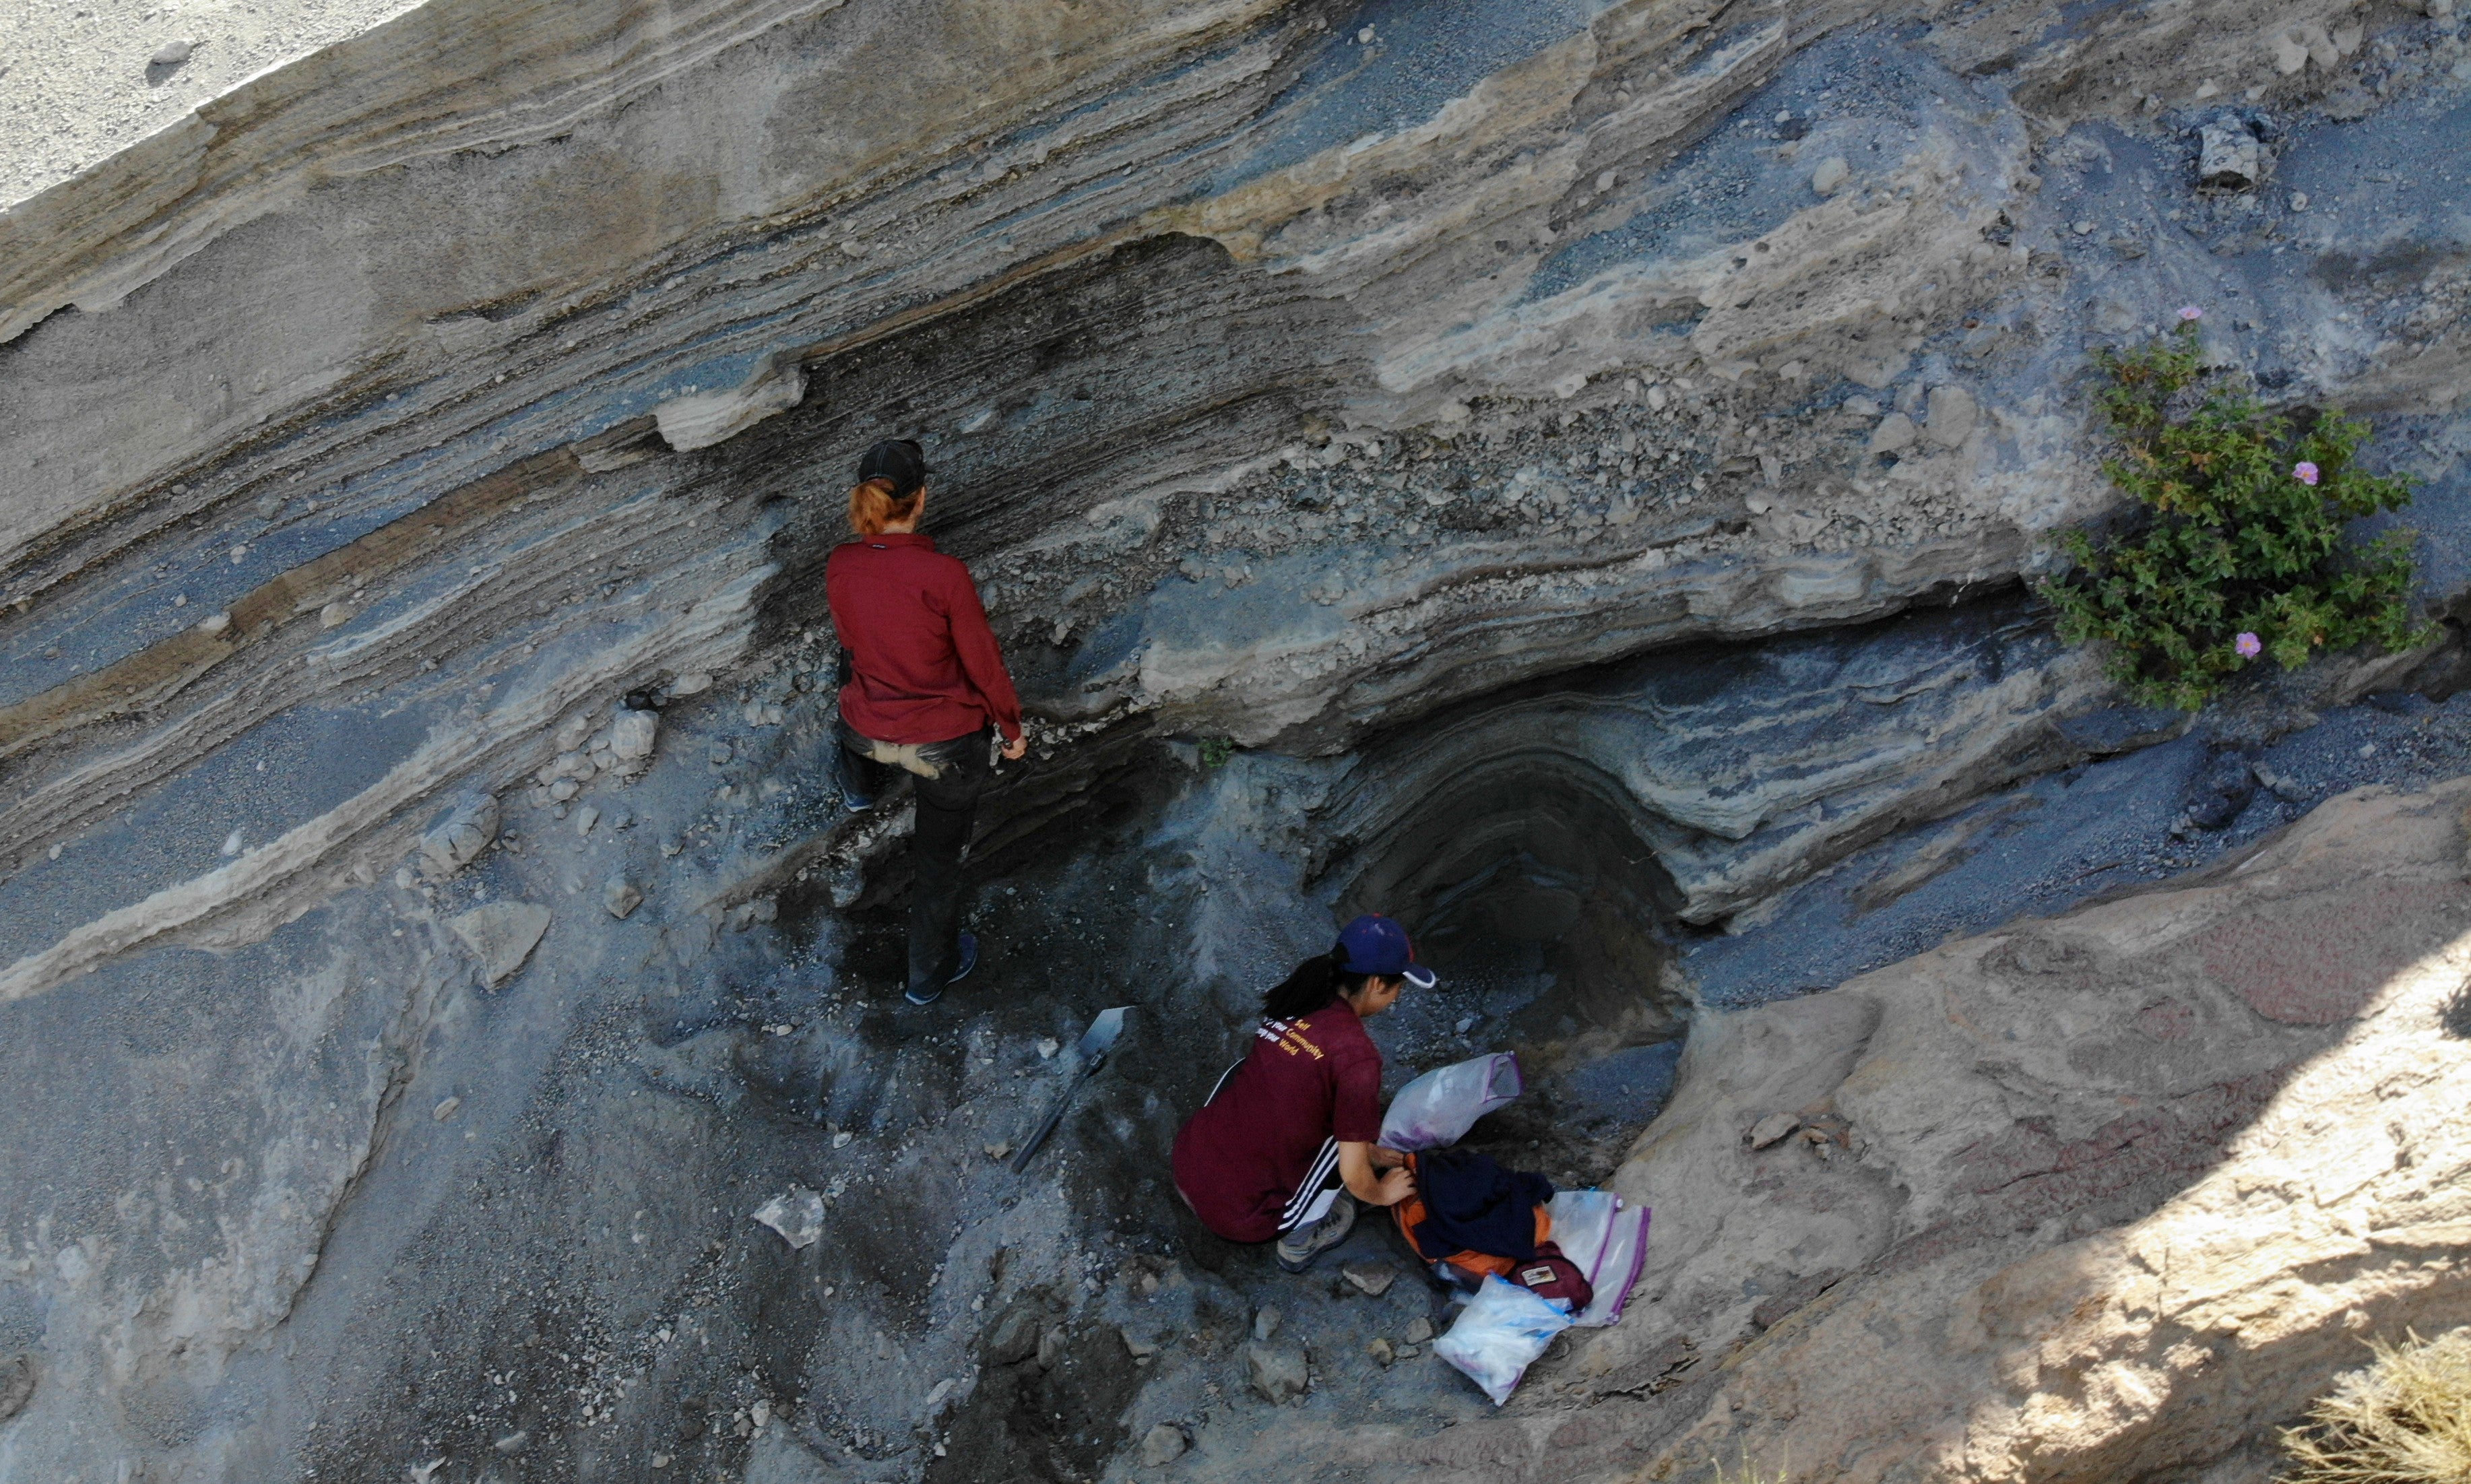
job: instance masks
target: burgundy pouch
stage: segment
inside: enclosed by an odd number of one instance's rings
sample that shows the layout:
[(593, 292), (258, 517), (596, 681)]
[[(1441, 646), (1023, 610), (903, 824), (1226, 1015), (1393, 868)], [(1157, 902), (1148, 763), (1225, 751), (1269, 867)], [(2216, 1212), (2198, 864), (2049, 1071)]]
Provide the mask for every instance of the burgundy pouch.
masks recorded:
[(1511, 1281), (1549, 1300), (1566, 1306), (1567, 1312), (1576, 1314), (1586, 1309), (1593, 1298), (1592, 1286), (1577, 1264), (1564, 1255), (1556, 1243), (1548, 1241), (1540, 1245), (1534, 1258), (1515, 1264), (1510, 1275)]

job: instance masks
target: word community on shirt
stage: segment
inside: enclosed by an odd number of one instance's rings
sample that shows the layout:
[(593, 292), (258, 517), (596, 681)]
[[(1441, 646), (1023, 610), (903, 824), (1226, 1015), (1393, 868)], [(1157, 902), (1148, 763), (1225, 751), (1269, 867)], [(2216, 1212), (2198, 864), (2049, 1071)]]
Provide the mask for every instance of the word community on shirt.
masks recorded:
[(1291, 1055), (1307, 1054), (1317, 1061), (1324, 1058), (1325, 1052), (1303, 1033), (1310, 1029), (1310, 1022), (1300, 1018), (1292, 1021), (1265, 1020), (1257, 1029), (1257, 1035)]

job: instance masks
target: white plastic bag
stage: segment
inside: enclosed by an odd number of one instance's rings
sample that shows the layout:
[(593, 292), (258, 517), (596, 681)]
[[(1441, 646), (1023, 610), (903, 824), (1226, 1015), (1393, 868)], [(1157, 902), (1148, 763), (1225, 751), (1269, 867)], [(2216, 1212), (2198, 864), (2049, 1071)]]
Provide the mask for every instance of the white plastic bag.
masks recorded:
[(1593, 1294), (1590, 1305), (1572, 1321), (1579, 1327), (1607, 1327), (1617, 1321), (1643, 1264), (1648, 1210), (1631, 1206), (1613, 1193), (1600, 1189), (1558, 1191), (1548, 1207), (1552, 1221), (1552, 1239), (1589, 1280)]
[(1393, 1099), (1383, 1120), (1380, 1142), (1386, 1147), (1408, 1152), (1454, 1144), (1480, 1118), (1517, 1098), (1523, 1090), (1523, 1080), (1516, 1053), (1499, 1051), (1446, 1066), (1413, 1079)]
[(1447, 1333), (1434, 1342), (1435, 1353), (1476, 1383), (1497, 1406), (1506, 1402), (1526, 1369), (1573, 1320), (1559, 1305), (1490, 1273)]

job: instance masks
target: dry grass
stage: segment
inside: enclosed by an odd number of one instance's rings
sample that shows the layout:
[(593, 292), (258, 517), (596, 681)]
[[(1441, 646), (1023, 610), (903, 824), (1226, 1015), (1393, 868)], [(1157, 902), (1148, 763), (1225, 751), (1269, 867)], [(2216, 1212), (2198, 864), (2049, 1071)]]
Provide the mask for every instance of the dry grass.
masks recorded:
[(1739, 1459), (1740, 1472), (1729, 1472), (1720, 1460), (1712, 1484), (1789, 1484), (1787, 1472), (1781, 1468), (1773, 1473), (1757, 1469), (1744, 1450)]
[(2371, 1366), (2342, 1378), (2336, 1390), (2312, 1408), (2309, 1425), (2283, 1432), (2282, 1441), (2296, 1464), (2283, 1484), (2471, 1484), (2471, 1326), (2424, 1342), (2414, 1333), (2401, 1347), (2377, 1342)]

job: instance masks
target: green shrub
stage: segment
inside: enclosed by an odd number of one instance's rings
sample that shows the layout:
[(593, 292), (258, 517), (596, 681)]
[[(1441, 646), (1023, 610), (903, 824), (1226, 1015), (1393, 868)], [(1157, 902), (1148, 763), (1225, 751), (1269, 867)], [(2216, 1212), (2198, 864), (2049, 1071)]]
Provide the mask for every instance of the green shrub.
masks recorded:
[(2144, 508), (2143, 519), (2127, 531), (2099, 540), (2079, 530), (2060, 538), (2075, 569), (2042, 583), (2067, 641), (2106, 646), (2106, 671), (2144, 704), (2199, 709), (2225, 678), (2262, 653), (2294, 670), (2318, 648), (2407, 648), (2426, 637), (2408, 612), (2412, 577), (2409, 531), (2395, 530), (2362, 548), (2343, 540), (2345, 522), (2401, 506), (2410, 497), (2410, 480), (2363, 472), (2354, 459), (2369, 430), (2331, 410), (2295, 433), (2288, 419), (2266, 413), (2241, 382), (2210, 373), (2201, 364), (2193, 311), (2184, 311), (2176, 331), (2139, 349), (2099, 351), (2096, 361), (2107, 379), (2099, 400), (2121, 451), (2103, 465), (2110, 479)]
[(2459, 1484), (2471, 1479), (2471, 1327), (2425, 1342), (2413, 1333), (2402, 1347), (2377, 1342), (2371, 1367), (2347, 1377), (2311, 1409), (2309, 1425), (2282, 1432), (2282, 1442), (2297, 1466), (2285, 1484)]
[(1235, 749), (1232, 740), (1223, 736), (1207, 736), (1199, 740), (1199, 758), (1205, 769), (1213, 769), (1223, 766), (1232, 759)]

